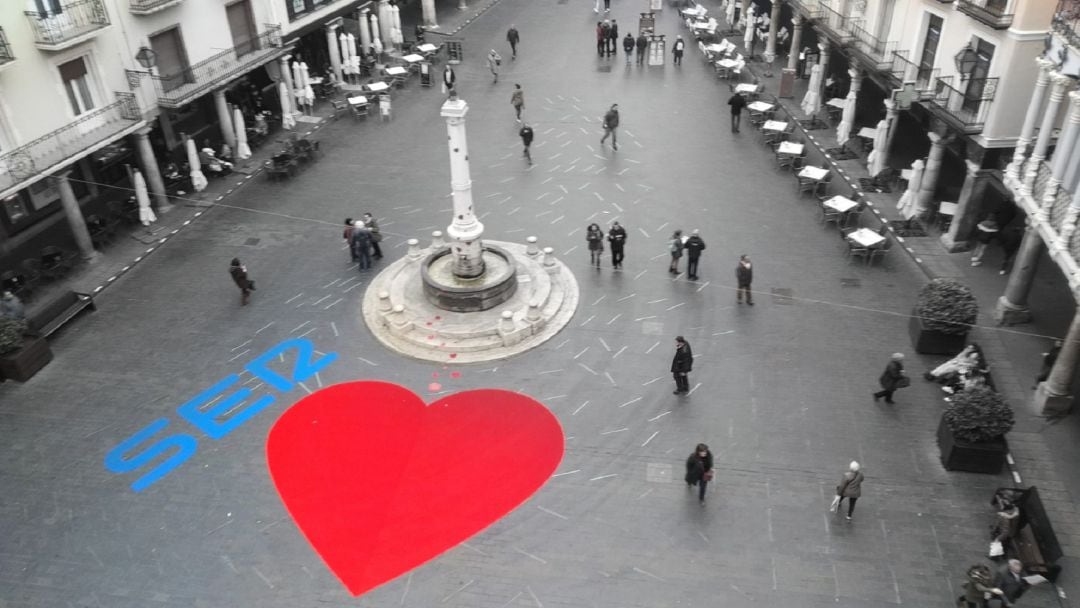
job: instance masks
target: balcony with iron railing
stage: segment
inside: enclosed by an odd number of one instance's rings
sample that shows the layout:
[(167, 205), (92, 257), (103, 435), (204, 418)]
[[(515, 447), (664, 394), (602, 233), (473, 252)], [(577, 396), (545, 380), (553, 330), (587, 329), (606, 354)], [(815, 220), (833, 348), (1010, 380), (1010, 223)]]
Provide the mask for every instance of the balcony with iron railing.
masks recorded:
[(993, 0), (957, 0), (957, 9), (975, 19), (994, 29), (1007, 29), (1011, 26), (1013, 19), (1013, 13), (1006, 13), (1006, 3)]
[(158, 105), (168, 108), (176, 108), (184, 105), (256, 67), (283, 55), (288, 50), (283, 47), (279, 25), (267, 24), (263, 33), (231, 49), (226, 50), (198, 63), (173, 73), (153, 75), (157, 93)]
[(801, 14), (808, 19), (815, 20), (819, 18), (821, 13), (819, 2), (818, 0), (789, 0), (790, 3), (795, 11)]
[(1080, 48), (1080, 0), (1059, 0), (1051, 25), (1052, 30), (1064, 37), (1071, 46)]
[(135, 15), (149, 15), (179, 4), (184, 0), (129, 0), (129, 11)]
[(914, 87), (917, 94), (917, 99), (922, 99), (929, 96), (933, 82), (938, 78), (940, 72), (939, 68), (928, 69), (922, 68), (916, 63), (908, 59), (908, 51), (894, 51), (891, 55), (891, 67), (888, 74), (897, 86), (902, 86), (907, 82), (914, 83)]
[(860, 58), (864, 62), (876, 70), (890, 70), (893, 64), (893, 54), (896, 50), (897, 42), (884, 42), (871, 34), (861, 25), (852, 25), (851, 30), (853, 38), (850, 47)]
[(927, 102), (931, 110), (940, 118), (965, 134), (976, 134), (982, 131), (998, 85), (998, 78), (986, 78), (962, 80), (959, 87), (953, 85), (953, 76), (937, 77), (933, 85), (932, 95)]
[(845, 45), (849, 43), (853, 40), (852, 27), (856, 25), (861, 25), (861, 20), (845, 16), (831, 7), (829, 3), (823, 1), (819, 3), (820, 11), (817, 22), (825, 27), (826, 33), (841, 44)]
[(34, 34), (36, 46), (40, 49), (48, 51), (58, 51), (68, 48), (85, 40), (111, 24), (102, 0), (60, 0), (57, 7), (51, 3), (47, 11), (24, 11)]
[(2, 66), (15, 60), (15, 57), (2, 27), (0, 27), (0, 66)]
[(0, 155), (0, 197), (5, 197), (13, 190), (43, 175), (51, 172), (131, 132), (145, 123), (133, 93), (116, 92), (116, 101), (81, 115), (73, 121), (43, 136)]

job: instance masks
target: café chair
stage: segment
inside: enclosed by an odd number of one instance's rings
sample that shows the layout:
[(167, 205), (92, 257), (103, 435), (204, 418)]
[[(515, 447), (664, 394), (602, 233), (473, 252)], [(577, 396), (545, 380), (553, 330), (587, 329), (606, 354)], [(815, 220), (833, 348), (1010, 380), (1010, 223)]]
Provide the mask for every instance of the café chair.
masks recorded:
[(333, 119), (335, 120), (340, 117), (341, 113), (349, 113), (349, 105), (347, 101), (343, 99), (331, 99), (330, 102), (333, 109)]
[(63, 277), (73, 268), (74, 264), (75, 254), (64, 250), (55, 246), (45, 246), (40, 253), (40, 262), (41, 274), (50, 279), (58, 279)]
[(37, 281), (39, 277), (35, 274), (31, 275), (26, 271), (9, 270), (0, 275), (0, 284), (3, 290), (11, 291), (15, 295), (25, 300), (30, 298), (33, 293), (34, 285)]
[(840, 229), (844, 220), (845, 213), (838, 211), (827, 206), (826, 206), (822, 200), (819, 205), (821, 213), (820, 221), (823, 225), (827, 225), (829, 223), (834, 223)]
[(864, 263), (868, 261), (871, 254), (871, 249), (863, 246), (850, 240), (846, 239), (848, 245), (847, 256), (851, 259), (862, 256)]
[(873, 261), (879, 258), (884, 258), (892, 247), (893, 240), (888, 238), (885, 242), (878, 246), (871, 249), (867, 262), (868, 265), (873, 263)]
[(939, 203), (939, 207), (936, 213), (936, 222), (939, 229), (943, 232), (947, 232), (954, 218), (957, 207), (956, 203), (943, 201)]

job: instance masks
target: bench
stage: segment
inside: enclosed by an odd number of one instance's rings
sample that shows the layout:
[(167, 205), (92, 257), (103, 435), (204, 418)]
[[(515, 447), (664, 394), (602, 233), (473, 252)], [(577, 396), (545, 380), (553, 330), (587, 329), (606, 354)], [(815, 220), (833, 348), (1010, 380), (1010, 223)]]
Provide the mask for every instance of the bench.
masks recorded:
[(30, 329), (34, 333), (42, 337), (49, 337), (87, 308), (96, 310), (92, 295), (65, 289), (36, 306), (27, 317)]
[(1062, 556), (1062, 551), (1047, 517), (1036, 487), (1025, 489), (1009, 489), (1014, 497), (1013, 502), (1020, 510), (1017, 532), (1003, 543), (1006, 558), (1015, 558), (1021, 561), (1028, 573), (1041, 575), (1053, 583), (1061, 572), (1061, 566), (1054, 563)]

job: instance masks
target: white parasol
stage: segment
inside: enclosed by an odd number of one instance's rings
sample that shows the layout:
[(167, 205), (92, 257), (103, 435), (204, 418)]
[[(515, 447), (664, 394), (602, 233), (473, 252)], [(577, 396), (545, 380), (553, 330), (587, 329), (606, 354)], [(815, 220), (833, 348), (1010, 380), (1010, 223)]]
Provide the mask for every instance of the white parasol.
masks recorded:
[(747, 13), (747, 18), (745, 22), (744, 41), (744, 48), (749, 56), (754, 34), (754, 8), (752, 4)]
[(206, 177), (202, 172), (197, 149), (194, 140), (189, 137), (186, 141), (186, 148), (190, 170), (190, 176), (193, 188), (196, 192), (200, 192), (206, 188), (208, 184)]
[(304, 104), (304, 97), (303, 76), (301, 70), (301, 61), (293, 61), (291, 67), (293, 75), (293, 86), (295, 87), (293, 93), (296, 99), (296, 105), (300, 106)]
[(239, 108), (234, 108), (234, 115), (235, 135), (237, 144), (236, 157), (240, 159), (245, 160), (252, 156), (252, 152), (248, 144), (247, 138), (246, 127), (243, 115)]
[(821, 97), (820, 93), (822, 68), (820, 64), (816, 64), (812, 66), (811, 75), (807, 92), (801, 104), (802, 111), (809, 117), (815, 116), (820, 109), (821, 105)]
[(379, 35), (381, 42), (385, 45), (392, 43), (391, 31), (393, 22), (391, 6), (385, 0), (381, 0), (379, 6), (378, 12), (379, 20)]
[(849, 140), (855, 116), (856, 95), (856, 91), (849, 91), (842, 111), (842, 117), (837, 129), (837, 143), (842, 146)]
[(735, 10), (736, 8), (734, 0), (732, 0), (727, 3), (725, 14), (726, 21), (728, 25), (733, 27), (735, 24)]
[(877, 124), (875, 134), (873, 148), (868, 157), (868, 171), (871, 177), (875, 176), (885, 169), (886, 152), (888, 129), (888, 122), (883, 119)]
[(315, 96), (311, 82), (307, 63), (301, 62), (300, 69), (303, 79), (303, 85), (304, 101), (308, 107), (313, 106), (315, 100)]
[[(348, 36), (349, 63), (352, 75), (360, 75), (360, 62), (356, 45), (356, 39), (354, 35), (350, 33)], [(363, 29), (364, 25), (360, 28)]]
[(921, 159), (917, 159), (911, 166), (912, 175), (908, 182), (907, 188), (898, 202), (897, 207), (904, 218), (909, 220), (918, 215), (918, 193), (921, 187), (924, 169), (924, 163)]
[(381, 39), (379, 20), (375, 14), (370, 15), (370, 21), (372, 37), (371, 44), (377, 56), (382, 53), (383, 45)]
[(361, 54), (365, 54), (369, 52), (369, 49), (372, 43), (369, 22), (366, 16), (366, 9), (361, 15), (359, 22), (360, 38), (361, 45), (360, 50)]
[(138, 168), (133, 170), (133, 179), (135, 195), (138, 205), (140, 222), (145, 226), (158, 220), (151, 206), (149, 194), (146, 182)]
[(349, 61), (350, 54), (349, 53), (349, 41), (347, 33), (342, 32), (339, 36), (338, 40), (339, 42), (341, 62), (344, 74), (351, 74), (351, 65)]
[(282, 108), (282, 126), (286, 129), (291, 129), (295, 127), (295, 118), (290, 106), (291, 102), (291, 97), (286, 84), (283, 80), (279, 82), (279, 95)]

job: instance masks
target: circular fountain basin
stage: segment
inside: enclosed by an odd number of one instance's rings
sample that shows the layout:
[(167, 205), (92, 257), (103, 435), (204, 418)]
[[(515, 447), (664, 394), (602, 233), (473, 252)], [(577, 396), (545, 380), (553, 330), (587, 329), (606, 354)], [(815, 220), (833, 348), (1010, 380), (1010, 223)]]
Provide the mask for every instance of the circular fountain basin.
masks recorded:
[(421, 269), (425, 298), (433, 305), (444, 310), (456, 312), (472, 312), (488, 310), (505, 302), (513, 296), (517, 287), (517, 270), (512, 255), (499, 247), (484, 244), (482, 254), (485, 270), (479, 277), (464, 279), (453, 274), (453, 260), (450, 247), (442, 247), (431, 254), (422, 262)]

